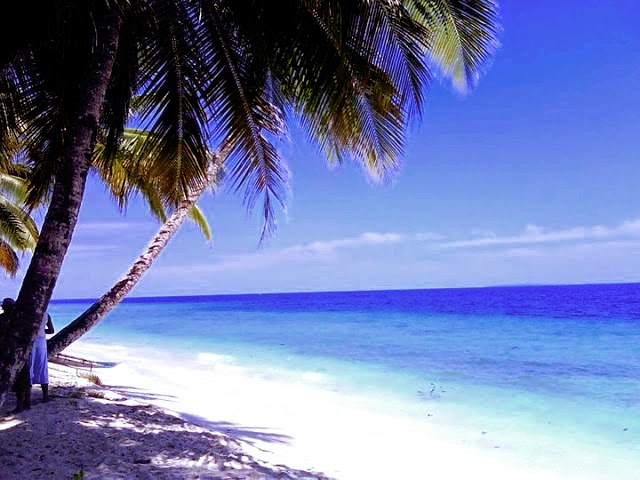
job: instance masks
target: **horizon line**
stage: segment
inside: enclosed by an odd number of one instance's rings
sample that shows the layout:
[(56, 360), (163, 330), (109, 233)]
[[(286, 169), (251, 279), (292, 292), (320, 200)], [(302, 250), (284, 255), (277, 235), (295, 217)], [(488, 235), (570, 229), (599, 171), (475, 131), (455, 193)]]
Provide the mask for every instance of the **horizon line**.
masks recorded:
[[(437, 290), (459, 290), (505, 288), (565, 287), (590, 286), (633, 285), (640, 284), (640, 282), (607, 282), (552, 284), (537, 283), (501, 284), (478, 286), (444, 287), (410, 288), (396, 288), (382, 289), (378, 288), (355, 290), (308, 290), (277, 292), (256, 292), (234, 293), (214, 293), (208, 294), (186, 295), (126, 296), (121, 302), (133, 302), (149, 300), (156, 300), (167, 301), (184, 298), (191, 298), (193, 299), (217, 297), (234, 297), (264, 295), (282, 295), (347, 293), (404, 291)], [(49, 303), (93, 303), (98, 302), (99, 298), (61, 298), (52, 299)]]

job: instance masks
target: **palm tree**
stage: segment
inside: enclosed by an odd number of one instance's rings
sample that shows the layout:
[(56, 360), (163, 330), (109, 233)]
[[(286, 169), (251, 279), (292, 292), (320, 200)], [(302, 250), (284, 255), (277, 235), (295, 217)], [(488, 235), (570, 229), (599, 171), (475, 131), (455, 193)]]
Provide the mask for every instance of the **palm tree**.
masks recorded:
[(35, 222), (23, 205), (26, 198), (27, 189), (24, 179), (18, 176), (2, 172), (0, 176), (0, 267), (8, 273), (11, 277), (15, 277), (20, 263), (19, 253), (35, 249), (38, 238), (38, 231)]
[(198, 190), (179, 204), (161, 226), (143, 251), (123, 276), (103, 295), (69, 324), (59, 331), (55, 336), (48, 340), (48, 353), (50, 357), (59, 353), (78, 339), (96, 325), (128, 295), (164, 249), (188, 216), (200, 216), (195, 221), (201, 226), (204, 219), (197, 211), (195, 203), (201, 192)]
[(27, 184), (26, 179), (30, 169), (20, 160), (20, 143), (16, 136), (6, 135), (4, 148), (0, 152), (0, 266), (11, 278), (16, 276), (20, 263), (19, 252), (33, 251), (38, 240), (38, 229), (26, 206), (27, 192)]
[[(149, 206), (152, 214), (164, 223), (147, 248), (133, 264), (125, 276), (119, 281), (89, 309), (50, 340), (51, 348), (50, 354), (54, 355), (70, 344), (91, 328), (115, 306), (136, 284), (187, 217), (198, 225), (207, 241), (212, 237), (206, 217), (193, 200), (182, 202), (167, 219), (165, 204), (154, 186), (154, 179), (145, 174), (145, 159), (141, 154), (140, 146), (148, 136), (148, 133), (130, 129), (124, 131), (123, 140), (111, 162), (105, 159), (105, 143), (99, 140), (93, 154), (92, 167), (102, 179), (121, 210), (125, 209), (132, 193), (139, 193)], [(25, 178), (29, 176), (28, 159), (22, 159), (22, 163), (13, 163), (2, 158), (0, 167), (12, 173), (0, 173), (0, 268), (4, 268), (10, 275), (15, 276), (19, 265), (18, 251), (34, 250), (38, 235), (36, 224), (23, 207), (27, 194)], [(210, 184), (213, 188), (219, 181), (220, 164), (215, 166), (210, 175)], [(18, 160), (19, 153), (15, 155)]]
[[(144, 153), (138, 148), (148, 133), (130, 130), (125, 133), (125, 138), (117, 153), (119, 161), (116, 166), (110, 164), (111, 169), (106, 168), (104, 155), (104, 144), (99, 144), (94, 152), (93, 165), (110, 190), (113, 197), (119, 204), (120, 208), (124, 208), (131, 193), (135, 191), (141, 193), (155, 216), (164, 222), (146, 247), (123, 276), (95, 302), (70, 323), (57, 332), (55, 336), (48, 340), (48, 353), (51, 358), (62, 351), (91, 329), (125, 298), (158, 257), (187, 218), (194, 220), (208, 241), (212, 236), (206, 218), (195, 203), (205, 189), (196, 189), (175, 207), (168, 218), (162, 200), (153, 185), (153, 178), (144, 175), (145, 168), (135, 168), (145, 163)], [(218, 186), (222, 164), (219, 155), (212, 155), (208, 175), (210, 187)], [(140, 175), (135, 175), (136, 169)]]
[(447, 49), (438, 48), (438, 38), (458, 38), (465, 69), (475, 73), (491, 53), (495, 31), (495, 6), (491, 0), (310, 0), (259, 2), (252, 0), (187, 1), (181, 0), (148, 0), (141, 2), (95, 0), (86, 2), (27, 0), (10, 4), (5, 15), (22, 34), (10, 35), (11, 28), (0, 29), (0, 152), (7, 132), (25, 129), (33, 157), (38, 159), (31, 191), (34, 199), (51, 188), (51, 201), (7, 331), (0, 333), (0, 340), (6, 347), (0, 355), (0, 404), (29, 351), (42, 316), (50, 298), (75, 227), (98, 130), (107, 132), (107, 157), (115, 151), (125, 125), (132, 95), (143, 92), (141, 123), (155, 138), (146, 146), (151, 157), (160, 159), (148, 173), (157, 178), (163, 195), (176, 205), (207, 182), (207, 150), (217, 150), (222, 139), (229, 145), (228, 170), (234, 188), (243, 188), (249, 209), (262, 197), (266, 235), (272, 227), (273, 200), (280, 201), (287, 175), (273, 142), (281, 133), (278, 118), (298, 117), (310, 136), (333, 162), (351, 158), (361, 161), (376, 178), (384, 178), (396, 169), (408, 120), (420, 113), (424, 86), (428, 80), (427, 54), (432, 46), (431, 59), (448, 61)]
[[(156, 177), (150, 173), (158, 159), (149, 157), (145, 147), (154, 135), (145, 131), (131, 128), (127, 128), (123, 133), (122, 140), (111, 157), (107, 157), (105, 138), (99, 138), (92, 156), (92, 169), (97, 173), (121, 211), (125, 210), (132, 195), (139, 194), (150, 208), (150, 213), (162, 222), (167, 222), (167, 209), (173, 209), (175, 205), (171, 198), (163, 197), (163, 188)], [(208, 221), (198, 206), (194, 203), (184, 216), (195, 222), (208, 241), (211, 236)], [(215, 166), (215, 172), (208, 175), (207, 186), (213, 189), (220, 183), (221, 173), (221, 163)]]
[[(191, 191), (173, 211), (126, 273), (103, 295), (68, 325), (57, 333), (48, 343), (48, 349), (50, 356), (56, 355), (78, 339), (96, 325), (132, 290), (166, 246), (188, 216), (200, 215), (195, 204), (205, 189), (201, 187)], [(434, 15), (429, 16), (424, 9), (416, 8), (414, 12), (422, 21), (431, 23), (432, 43), (429, 53), (434, 61), (442, 70), (445, 75), (451, 78), (456, 88), (465, 92), (474, 86), (478, 78), (482, 64), (486, 57), (478, 55), (473, 48), (469, 48), (466, 36), (477, 35), (477, 43), (485, 43), (484, 50), (490, 51), (495, 38), (488, 34), (493, 30), (465, 24), (457, 19), (455, 9), (444, 8), (438, 22), (433, 21)], [(212, 157), (214, 161), (209, 164), (209, 179), (216, 175), (223, 162), (219, 159), (227, 156), (228, 150)], [(491, 11), (479, 9), (476, 13), (481, 21), (488, 25), (492, 22)], [(114, 198), (123, 198), (122, 192), (114, 192)], [(104, 179), (108, 185), (113, 185), (113, 179)], [(466, 32), (459, 32), (459, 28), (467, 28)], [(129, 139), (135, 141), (140, 139), (134, 136)]]

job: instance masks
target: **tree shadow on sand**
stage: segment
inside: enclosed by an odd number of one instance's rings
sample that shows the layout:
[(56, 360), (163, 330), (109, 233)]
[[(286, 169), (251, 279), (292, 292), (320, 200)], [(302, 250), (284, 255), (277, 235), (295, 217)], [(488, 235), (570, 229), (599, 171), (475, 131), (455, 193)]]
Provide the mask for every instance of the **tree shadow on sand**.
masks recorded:
[(144, 389), (129, 386), (111, 385), (105, 386), (111, 391), (128, 398), (143, 401), (166, 400), (172, 400), (178, 397), (171, 395), (154, 393)]
[(280, 444), (289, 444), (292, 439), (290, 436), (271, 432), (266, 427), (245, 427), (231, 422), (221, 421), (213, 421), (203, 417), (186, 413), (179, 413), (179, 416), (185, 420), (200, 427), (233, 437), (249, 444), (254, 445), (257, 441), (262, 442)]
[[(189, 422), (209, 430), (234, 437), (254, 446), (256, 442), (263, 442), (281, 444), (288, 444), (292, 440), (291, 436), (270, 432), (267, 427), (254, 427), (242, 426), (231, 422), (223, 421), (214, 421), (205, 417), (185, 412), (181, 412), (175, 411), (177, 415)], [(136, 387), (113, 385), (107, 385), (109, 391), (128, 398), (145, 402), (158, 400), (171, 401), (177, 398), (175, 395), (156, 394)]]
[[(288, 437), (225, 422), (213, 422), (191, 415), (181, 418), (168, 414), (153, 406), (106, 400), (99, 395), (101, 389), (57, 389), (58, 397), (46, 404), (35, 404), (31, 410), (15, 415), (0, 412), (0, 443), (2, 450), (0, 457), (0, 477), (4, 480), (28, 478), (72, 478), (75, 473), (82, 469), (86, 479), (127, 479), (131, 478), (176, 479), (196, 478), (201, 479), (329, 479), (322, 474), (294, 469), (279, 465), (271, 465), (247, 455), (236, 438), (245, 440), (284, 443), (289, 441)], [(210, 429), (227, 432), (229, 436), (213, 433)]]

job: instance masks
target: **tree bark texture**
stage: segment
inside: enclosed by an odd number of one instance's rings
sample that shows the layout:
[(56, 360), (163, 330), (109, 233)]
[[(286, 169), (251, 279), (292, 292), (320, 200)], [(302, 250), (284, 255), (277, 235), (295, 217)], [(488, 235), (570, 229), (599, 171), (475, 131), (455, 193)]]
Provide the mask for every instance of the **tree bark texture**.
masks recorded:
[(163, 224), (146, 248), (129, 269), (114, 286), (72, 322), (61, 330), (48, 341), (48, 355), (51, 357), (61, 352), (71, 344), (91, 329), (114, 308), (120, 303), (139, 281), (164, 249), (186, 219), (189, 211), (195, 204), (204, 191), (216, 176), (221, 153), (208, 163), (208, 183), (191, 191), (188, 197), (177, 206), (169, 217)]
[(51, 201), (44, 220), (38, 243), (22, 284), (14, 310), (0, 336), (0, 407), (4, 402), (14, 379), (28, 357), (42, 318), (50, 300), (77, 221), (90, 164), (91, 155), (95, 144), (102, 106), (116, 55), (119, 33), (122, 20), (120, 12), (105, 6), (106, 11), (98, 12), (95, 25), (96, 41), (91, 51), (87, 51), (84, 75), (77, 79), (74, 97), (66, 98), (66, 129), (63, 133), (64, 144), (55, 173), (55, 181)]

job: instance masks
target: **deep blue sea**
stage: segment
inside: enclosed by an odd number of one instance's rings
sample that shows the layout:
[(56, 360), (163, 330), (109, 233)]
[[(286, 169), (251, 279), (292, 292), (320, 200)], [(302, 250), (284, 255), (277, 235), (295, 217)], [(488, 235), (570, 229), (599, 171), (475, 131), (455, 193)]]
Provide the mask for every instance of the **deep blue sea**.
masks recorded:
[[(454, 417), (459, 427), (492, 432), (492, 442), (512, 443), (523, 451), (550, 450), (536, 461), (585, 463), (584, 469), (610, 471), (612, 479), (640, 478), (640, 284), (611, 285), (529, 286), (484, 288), (240, 295), (130, 299), (123, 303), (86, 337), (93, 342), (143, 346), (161, 349), (180, 359), (197, 354), (223, 355), (242, 365), (256, 365), (302, 381), (312, 378), (335, 390), (401, 400), (419, 416), (436, 410), (442, 417)], [(86, 301), (54, 301), (49, 310), (60, 328), (90, 304)]]

